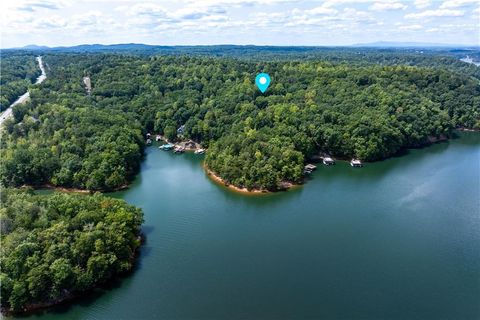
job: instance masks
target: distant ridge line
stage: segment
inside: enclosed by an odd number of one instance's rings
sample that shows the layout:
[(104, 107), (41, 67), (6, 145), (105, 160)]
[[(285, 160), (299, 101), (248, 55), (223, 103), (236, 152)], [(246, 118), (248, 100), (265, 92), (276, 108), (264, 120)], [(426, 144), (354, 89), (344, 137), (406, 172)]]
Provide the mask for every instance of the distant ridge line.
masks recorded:
[(244, 45), (228, 44), (202, 45), (157, 45), (137, 43), (102, 44), (83, 44), (71, 46), (58, 46), (52, 47), (33, 44), (22, 47), (8, 48), (3, 48), (0, 50), (48, 50), (59, 51), (63, 50), (80, 51), (109, 50), (121, 50), (144, 49), (164, 49), (187, 48), (212, 48), (216, 47), (227, 48), (280, 48), (312, 49), (319, 48), (350, 48), (354, 47), (377, 48), (388, 48), (392, 49), (397, 48), (443, 48), (480, 49), (480, 44), (473, 45), (457, 44), (428, 43), (414, 42), (397, 42), (379, 41), (381, 42), (361, 43), (349, 45), (318, 45), (314, 46), (306, 45), (294, 45), (290, 46), (280, 45), (258, 45), (248, 44)]

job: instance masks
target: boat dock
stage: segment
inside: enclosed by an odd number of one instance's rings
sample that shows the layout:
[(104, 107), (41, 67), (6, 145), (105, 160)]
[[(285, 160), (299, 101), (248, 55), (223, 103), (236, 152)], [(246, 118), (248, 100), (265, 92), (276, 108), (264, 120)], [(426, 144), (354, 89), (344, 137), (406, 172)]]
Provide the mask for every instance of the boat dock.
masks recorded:
[(304, 169), (304, 173), (309, 174), (313, 172), (317, 167), (315, 165), (311, 164), (306, 164), (308, 165), (305, 165)]
[(361, 161), (362, 160), (357, 159), (353, 159), (350, 161), (350, 165), (353, 167), (362, 167), (363, 165)]
[[(180, 141), (176, 143), (172, 143), (165, 139), (165, 137), (158, 134), (155, 137), (155, 141), (158, 142), (164, 141), (166, 143), (159, 146), (159, 150), (160, 149), (164, 151), (169, 151), (173, 150), (174, 153), (183, 153), (187, 151), (194, 151), (195, 154), (204, 154), (206, 151), (206, 149), (202, 148), (200, 144), (192, 140), (188, 140)], [(149, 132), (147, 135), (147, 144), (150, 145), (153, 143), (153, 137)]]
[(165, 151), (167, 151), (172, 150), (174, 147), (174, 145), (169, 143), (167, 144), (162, 145), (158, 148)]
[(322, 161), (324, 165), (333, 165), (335, 164), (335, 160), (333, 158), (329, 157), (324, 157)]
[(184, 153), (185, 151), (185, 147), (177, 145), (177, 146), (174, 147), (174, 153)]

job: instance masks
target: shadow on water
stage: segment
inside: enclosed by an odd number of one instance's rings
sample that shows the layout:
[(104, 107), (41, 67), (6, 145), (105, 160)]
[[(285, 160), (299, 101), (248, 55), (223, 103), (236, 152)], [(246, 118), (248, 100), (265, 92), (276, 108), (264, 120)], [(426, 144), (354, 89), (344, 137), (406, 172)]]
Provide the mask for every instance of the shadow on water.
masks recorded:
[(150, 256), (151, 253), (153, 249), (151, 246), (148, 246), (148, 239), (145, 239), (144, 242), (140, 248), (133, 268), (132, 269), (132, 270), (128, 275), (142, 269), (143, 265), (143, 259)]
[(455, 134), (454, 139), (457, 144), (462, 145), (472, 146), (473, 145), (479, 145), (480, 147), (480, 132), (455, 132)]
[(90, 307), (94, 305), (98, 299), (102, 298), (105, 299), (111, 299), (108, 294), (111, 290), (115, 290), (124, 287), (124, 279), (133, 277), (133, 272), (129, 272), (128, 274), (120, 278), (112, 280), (107, 284), (105, 284), (100, 287), (87, 292), (71, 300), (66, 301), (60, 304), (54, 306), (29, 313), (25, 314), (15, 315), (14, 318), (19, 319), (34, 318), (49, 315), (62, 315), (70, 313), (73, 309), (79, 306), (82, 307)]
[(387, 159), (374, 162), (366, 162), (362, 168), (354, 168), (346, 161), (339, 161), (333, 166), (325, 166), (319, 163), (317, 170), (306, 179), (307, 184), (314, 181), (315, 179), (320, 178), (324, 181), (327, 182), (339, 179), (345, 179), (351, 181), (365, 181), (365, 182), (377, 180), (382, 178), (394, 171), (402, 171), (409, 167), (417, 165), (418, 163), (435, 155), (438, 155), (450, 148), (452, 143), (458, 143), (451, 141), (442, 141), (431, 145), (419, 148), (411, 149), (406, 149)]
[[(221, 189), (224, 198), (228, 200), (248, 204), (254, 204), (260, 206), (268, 206), (275, 202), (290, 201), (300, 196), (305, 188), (316, 179), (320, 178), (325, 182), (332, 181), (340, 178), (355, 182), (365, 181), (366, 182), (382, 178), (394, 171), (404, 170), (429, 157), (443, 153), (453, 144), (472, 146), (480, 143), (480, 134), (468, 132), (455, 132), (452, 139), (435, 143), (427, 146), (411, 149), (405, 149), (390, 158), (384, 160), (368, 163), (362, 168), (353, 168), (345, 161), (338, 161), (335, 166), (323, 166), (320, 162), (315, 173), (306, 177), (304, 183), (289, 190), (280, 192), (261, 194), (245, 194), (240, 192), (236, 192), (220, 184), (214, 182), (209, 178), (205, 174), (205, 178), (215, 185), (215, 188)], [(146, 149), (146, 156), (154, 157), (154, 162), (161, 161), (161, 167), (171, 168), (173, 160), (174, 166), (183, 170), (188, 169), (192, 172), (199, 170), (205, 171), (201, 167), (204, 159), (204, 155), (196, 155), (192, 152), (188, 152), (181, 154), (176, 154), (159, 150), (157, 145), (155, 144)], [(157, 164), (145, 160), (142, 164), (142, 170), (146, 170), (158, 168)], [(139, 174), (132, 184), (130, 188), (131, 190), (142, 183), (142, 175)], [(115, 197), (123, 197), (124, 192), (110, 194)], [(168, 156), (168, 161), (164, 161), (164, 156)]]
[(112, 281), (112, 283), (101, 288), (95, 289), (88, 292), (84, 294), (80, 297), (65, 302), (56, 306), (48, 308), (33, 312), (29, 314), (15, 316), (15, 318), (21, 319), (35, 317), (40, 317), (46, 315), (63, 315), (67, 314), (71, 312), (73, 308), (80, 306), (81, 307), (89, 307), (93, 305), (100, 297), (106, 298), (108, 291), (113, 289), (117, 289), (121, 287), (120, 281)]
[(143, 225), (142, 227), (142, 231), (145, 236), (145, 241), (148, 240), (148, 235), (152, 233), (154, 231), (155, 227), (151, 225)]
[(70, 313), (75, 308), (79, 306), (89, 308), (95, 305), (95, 304), (101, 297), (103, 302), (107, 301), (114, 300), (113, 296), (109, 295), (113, 290), (122, 289), (127, 290), (126, 288), (130, 286), (131, 281), (137, 272), (142, 269), (144, 263), (143, 259), (149, 256), (154, 248), (147, 245), (147, 239), (145, 239), (137, 254), (133, 268), (129, 271), (112, 279), (98, 287), (81, 294), (77, 297), (54, 306), (34, 311), (30, 313), (17, 315), (14, 318), (22, 319), (39, 317), (50, 314), (57, 315), (61, 315)]
[(270, 207), (273, 203), (278, 204), (285, 202), (289, 202), (295, 199), (295, 198), (299, 198), (303, 191), (305, 186), (304, 184), (296, 186), (288, 190), (269, 193), (255, 194), (245, 194), (240, 192), (236, 192), (232, 190), (227, 187), (221, 185), (215, 184), (215, 188), (219, 188), (222, 192), (223, 198), (230, 202), (234, 203), (238, 203), (249, 206), (253, 206), (259, 208), (266, 207)]
[[(390, 158), (379, 161), (367, 163), (361, 168), (352, 168), (347, 161), (338, 161), (336, 165), (332, 166), (325, 166), (319, 163), (318, 168), (313, 174), (306, 177), (304, 183), (288, 190), (274, 193), (256, 194), (246, 194), (239, 192), (235, 192), (227, 187), (212, 181), (205, 173), (205, 176), (215, 188), (220, 189), (224, 199), (249, 206), (264, 207), (268, 207), (275, 203), (289, 202), (300, 197), (310, 183), (315, 183), (317, 179), (327, 184), (329, 183), (346, 181), (356, 183), (379, 181), (393, 172), (397, 172), (405, 170), (434, 156), (442, 154), (453, 145), (457, 146), (462, 145), (472, 146), (480, 143), (480, 134), (467, 132), (457, 132), (452, 140), (440, 141), (430, 145), (422, 147), (403, 150)], [(182, 165), (187, 164), (191, 169), (196, 170), (201, 163), (198, 157), (192, 154), (184, 154)]]

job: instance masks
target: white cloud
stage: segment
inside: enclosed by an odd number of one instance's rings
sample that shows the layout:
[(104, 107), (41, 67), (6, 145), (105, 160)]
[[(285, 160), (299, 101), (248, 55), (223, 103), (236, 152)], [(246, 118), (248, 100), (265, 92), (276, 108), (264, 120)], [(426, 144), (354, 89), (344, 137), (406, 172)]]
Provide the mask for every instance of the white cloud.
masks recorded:
[(454, 30), (469, 31), (467, 32), (474, 31), (478, 31), (478, 24), (474, 23), (457, 23), (455, 24), (442, 24), (438, 26), (440, 30), (447, 32), (450, 30)]
[(415, 7), (421, 9), (423, 9), (431, 5), (431, 1), (429, 0), (415, 0), (414, 3)]
[(465, 12), (458, 10), (442, 9), (439, 9), (435, 10), (427, 10), (419, 13), (415, 13), (407, 14), (404, 18), (411, 19), (427, 18), (432, 17), (456, 17), (463, 16)]
[(92, 10), (84, 13), (78, 14), (73, 15), (68, 21), (65, 27), (66, 30), (70, 30), (78, 32), (83, 34), (94, 33), (92, 32), (98, 33), (107, 34), (114, 30), (119, 30), (124, 29), (124, 25), (107, 14), (102, 13), (101, 11), (96, 10)]
[(68, 6), (71, 4), (71, 0), (57, 0), (59, 1), (51, 0), (2, 0), (0, 4), (2, 13), (6, 11), (27, 12), (31, 13), (38, 12), (46, 12), (54, 10), (59, 10)]
[(376, 20), (373, 16), (373, 15), (368, 12), (364, 11), (357, 10), (353, 8), (345, 8), (341, 14), (341, 18), (348, 21), (360, 23), (360, 22), (367, 23), (371, 23), (376, 22)]
[(328, 0), (324, 2), (322, 6), (325, 7), (332, 7), (344, 5), (349, 4), (357, 4), (373, 2), (370, 0)]
[(408, 30), (406, 31), (413, 30), (418, 30), (423, 29), (423, 26), (418, 24), (414, 24), (416, 25), (402, 25), (398, 27), (398, 29), (403, 30)]
[(59, 16), (55, 15), (57, 16), (52, 16), (44, 18), (39, 19), (34, 22), (34, 27), (38, 29), (55, 29), (62, 28), (67, 26), (67, 21), (63, 18)]
[(121, 6), (115, 9), (117, 11), (121, 11), (126, 12), (127, 15), (132, 16), (148, 16), (160, 18), (164, 18), (168, 16), (168, 14), (164, 7), (154, 3), (138, 3), (131, 6)]
[(64, 7), (68, 4), (66, 1), (61, 1), (41, 0), (36, 0), (32, 1), (26, 1), (24, 2), (20, 1), (15, 9), (19, 10), (32, 12), (45, 9), (50, 10), (57, 10)]
[[(317, 45), (340, 44), (381, 41), (419, 41), (469, 43), (477, 43), (478, 17), (471, 0), (449, 0), (441, 2), (436, 0), (235, 0), (45, 0), (0, 0), (0, 25), (2, 36), (2, 45), (11, 46), (33, 43), (52, 45), (65, 45), (77, 43), (99, 43), (140, 42), (156, 44), (211, 44), (216, 43), (300, 45), (304, 44)], [(405, 16), (384, 11), (405, 9), (409, 11)], [(461, 17), (463, 19), (431, 19), (437, 17)], [(414, 19), (410, 25), (403, 18)], [(426, 32), (413, 32), (419, 30)]]
[(452, 8), (456, 8), (466, 6), (473, 4), (477, 4), (479, 3), (478, 0), (447, 0), (442, 3), (439, 8), (443, 9)]
[(189, 6), (197, 6), (195, 5), (204, 6), (215, 6), (213, 5), (228, 7), (250, 7), (256, 5), (262, 5), (260, 6), (279, 4), (292, 2), (299, 2), (294, 0), (186, 0), (185, 3)]
[(324, 27), (328, 27), (341, 24), (343, 29), (344, 26), (353, 26), (359, 24), (372, 24), (378, 22), (371, 13), (351, 8), (345, 8), (341, 11), (331, 8), (318, 7), (310, 10), (301, 10), (297, 9), (293, 10), (291, 15), (288, 16), (288, 22), (290, 26), (299, 25), (315, 25)]
[(403, 10), (407, 8), (407, 5), (403, 4), (399, 2), (375, 2), (372, 6), (368, 7), (372, 10), (377, 11), (398, 10)]
[(321, 7), (317, 7), (310, 10), (307, 10), (306, 13), (314, 15), (327, 15), (336, 14), (338, 11), (336, 9), (320, 6)]

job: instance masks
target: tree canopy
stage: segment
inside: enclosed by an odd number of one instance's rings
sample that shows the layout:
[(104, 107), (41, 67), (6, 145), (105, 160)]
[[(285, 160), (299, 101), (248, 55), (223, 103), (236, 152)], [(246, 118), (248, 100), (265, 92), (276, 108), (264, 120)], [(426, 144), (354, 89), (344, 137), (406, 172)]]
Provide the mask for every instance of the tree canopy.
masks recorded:
[(114, 199), (97, 194), (90, 196), (56, 193), (48, 195), (37, 195), (29, 191), (22, 191), (11, 189), (4, 189), (1, 194), (0, 225), (1, 248), (0, 255), (1, 304), (3, 309), (20, 312), (34, 304), (52, 304), (90, 289), (103, 283), (115, 276), (131, 270), (134, 260), (134, 254), (140, 243), (139, 236), (143, 215), (141, 210), (127, 204), (122, 200)]
[[(304, 163), (321, 151), (340, 157), (356, 157), (370, 162), (391, 156), (404, 148), (425, 145), (434, 137), (449, 137), (455, 127), (480, 128), (480, 91), (478, 67), (430, 52), (423, 55), (403, 52), (364, 50), (357, 54), (352, 51), (305, 51), (306, 59), (298, 59), (298, 53), (268, 53), (261, 60), (253, 54), (242, 58), (229, 54), (231, 48), (224, 48), (226, 54), (220, 58), (210, 55), (130, 55), (106, 53), (77, 53), (47, 52), (43, 57), (49, 68), (49, 76), (44, 84), (31, 90), (32, 102), (14, 108), (15, 119), (6, 124), (7, 135), (0, 148), (3, 154), (1, 177), (4, 185), (47, 184), (96, 190), (111, 190), (126, 184), (137, 170), (143, 153), (146, 132), (157, 132), (174, 141), (177, 137), (176, 129), (184, 125), (183, 137), (192, 139), (209, 148), (206, 159), (207, 166), (230, 183), (246, 188), (276, 189), (281, 181), (298, 182), (302, 179)], [(261, 94), (254, 85), (255, 75), (260, 72), (270, 73), (272, 84), (265, 94)], [(93, 87), (91, 94), (87, 93), (81, 79), (89, 75)]]
[(1, 89), (0, 98), (0, 113), (6, 109), (21, 95), (26, 92), (29, 87), (41, 73), (37, 63), (33, 54), (20, 52), (21, 53), (7, 54), (2, 53), (2, 57), (0, 60), (0, 85)]

